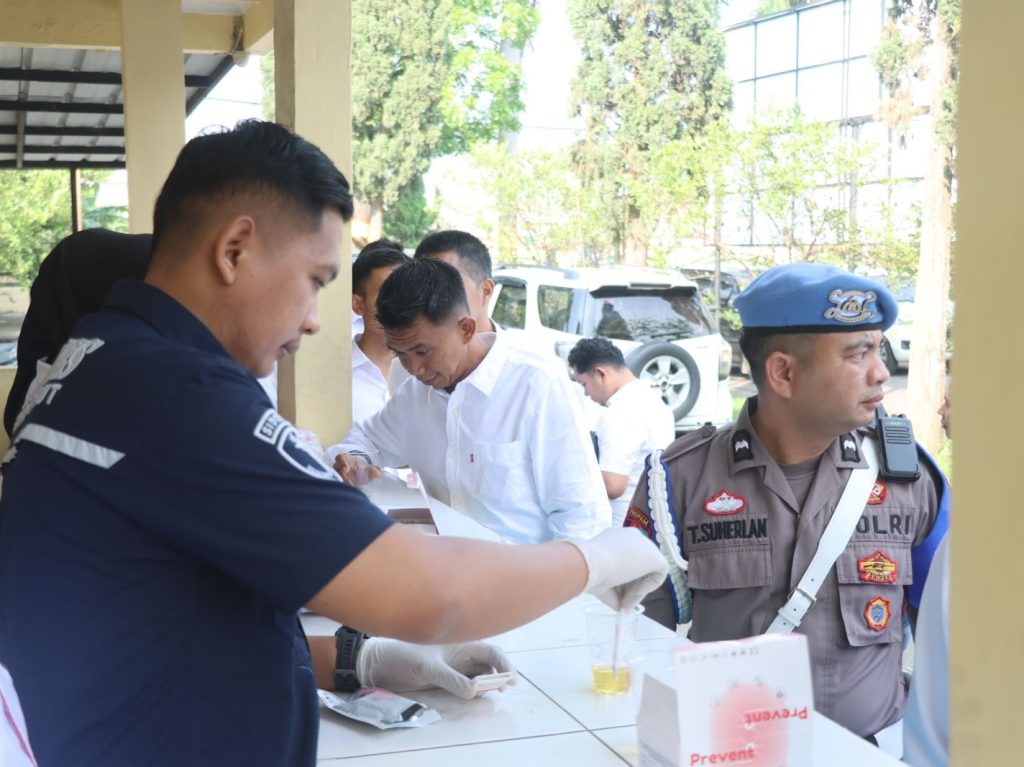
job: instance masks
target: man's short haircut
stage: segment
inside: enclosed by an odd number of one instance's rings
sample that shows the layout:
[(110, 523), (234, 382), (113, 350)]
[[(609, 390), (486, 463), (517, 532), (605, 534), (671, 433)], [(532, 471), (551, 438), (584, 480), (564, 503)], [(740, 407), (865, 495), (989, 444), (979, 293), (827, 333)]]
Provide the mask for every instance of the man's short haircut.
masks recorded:
[(364, 290), (371, 275), (375, 270), (382, 268), (394, 269), (412, 260), (399, 249), (372, 243), (363, 249), (352, 265), (352, 292), (365, 298)]
[(765, 364), (768, 357), (777, 350), (794, 355), (803, 362), (810, 360), (813, 355), (814, 346), (818, 333), (788, 333), (767, 335), (753, 334), (742, 332), (739, 341), (740, 348), (749, 363), (751, 377), (755, 386), (760, 390), (765, 382)]
[(335, 208), (347, 222), (353, 214), (353, 202), (348, 182), (331, 160), (315, 145), (277, 124), (258, 120), (244, 120), (233, 129), (208, 133), (195, 137), (182, 148), (155, 204), (153, 234), (155, 251), (167, 240), (193, 228), (208, 206), (236, 196), (249, 195), (266, 197), (268, 203), (296, 216), (312, 230), (319, 228), (325, 208)]
[(568, 354), (568, 363), (575, 372), (582, 374), (591, 373), (597, 365), (602, 365), (620, 369), (626, 366), (622, 352), (610, 341), (606, 337), (582, 338)]
[(360, 251), (360, 255), (371, 253), (377, 250), (396, 250), (404, 253), (406, 248), (398, 241), (382, 238), (366, 244)]
[(459, 256), (460, 263), (477, 285), (491, 277), (492, 267), (491, 257), (487, 248), (481, 240), (469, 233), (457, 230), (444, 230), (427, 236), (418, 245), (413, 256), (417, 260), (434, 258), (443, 253), (453, 251)]
[(421, 315), (435, 326), (440, 326), (457, 315), (469, 313), (467, 297), (461, 275), (455, 268), (444, 262), (428, 259), (410, 261), (397, 268), (382, 284), (377, 301), (377, 319), (385, 330), (400, 330), (410, 327)]

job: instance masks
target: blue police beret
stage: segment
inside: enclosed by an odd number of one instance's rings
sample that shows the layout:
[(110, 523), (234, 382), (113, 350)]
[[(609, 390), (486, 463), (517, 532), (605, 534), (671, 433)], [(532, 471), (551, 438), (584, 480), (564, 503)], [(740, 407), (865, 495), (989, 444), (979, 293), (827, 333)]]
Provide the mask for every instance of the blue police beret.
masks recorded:
[(753, 334), (836, 332), (887, 329), (895, 322), (898, 312), (898, 304), (890, 292), (882, 285), (874, 281), (825, 264), (800, 263), (773, 267), (755, 278), (735, 300), (745, 332)]

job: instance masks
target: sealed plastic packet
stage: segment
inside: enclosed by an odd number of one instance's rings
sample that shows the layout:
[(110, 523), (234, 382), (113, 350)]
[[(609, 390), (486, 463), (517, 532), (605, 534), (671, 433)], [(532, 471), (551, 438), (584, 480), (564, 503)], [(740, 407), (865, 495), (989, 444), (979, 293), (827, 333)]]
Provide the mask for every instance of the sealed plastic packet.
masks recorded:
[(380, 729), (419, 727), (425, 726), (440, 720), (441, 716), (437, 711), (415, 701), (398, 695), (390, 691), (372, 687), (365, 687), (348, 695), (341, 695), (325, 690), (317, 690), (321, 702), (328, 708), (346, 717), (370, 724)]

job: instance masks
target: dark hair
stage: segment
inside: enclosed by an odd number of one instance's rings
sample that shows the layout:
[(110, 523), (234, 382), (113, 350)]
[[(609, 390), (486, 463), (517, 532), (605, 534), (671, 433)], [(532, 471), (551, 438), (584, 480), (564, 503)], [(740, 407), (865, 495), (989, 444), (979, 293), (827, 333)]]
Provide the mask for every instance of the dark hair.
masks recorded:
[(477, 285), (491, 277), (492, 267), (491, 258), (487, 248), (481, 240), (469, 233), (456, 230), (445, 230), (428, 235), (420, 242), (413, 255), (416, 260), (433, 258), (442, 253), (452, 251), (456, 253), (462, 266)]
[(374, 271), (381, 268), (392, 268), (400, 266), (412, 260), (400, 250), (385, 246), (378, 246), (375, 242), (364, 248), (352, 264), (352, 292), (365, 298), (364, 291), (367, 282)]
[(386, 330), (398, 330), (410, 327), (420, 315), (436, 326), (441, 325), (458, 313), (469, 313), (467, 298), (462, 278), (458, 271), (447, 263), (427, 259), (411, 261), (397, 268), (382, 284), (377, 301), (377, 319)]
[(596, 337), (581, 339), (568, 354), (568, 363), (573, 370), (578, 373), (590, 373), (598, 365), (605, 365), (617, 368), (625, 367), (625, 362), (622, 352), (606, 338)]
[(396, 250), (404, 254), (405, 248), (400, 242), (384, 238), (367, 243), (360, 251), (360, 255), (371, 253), (377, 250)]
[(208, 133), (195, 137), (183, 147), (156, 201), (153, 226), (154, 250), (169, 237), (180, 231), (188, 231), (202, 210), (214, 200), (247, 193), (267, 196), (270, 202), (283, 203), (305, 218), (312, 230), (319, 227), (325, 207), (335, 207), (347, 222), (353, 214), (353, 202), (348, 182), (331, 160), (315, 145), (277, 124), (258, 120), (244, 120), (233, 129)]
[(815, 339), (820, 334), (810, 333), (790, 333), (763, 335), (750, 333), (744, 330), (739, 339), (741, 351), (749, 363), (751, 378), (755, 386), (760, 390), (765, 382), (765, 362), (772, 353), (779, 351), (793, 355), (805, 362), (811, 358)]

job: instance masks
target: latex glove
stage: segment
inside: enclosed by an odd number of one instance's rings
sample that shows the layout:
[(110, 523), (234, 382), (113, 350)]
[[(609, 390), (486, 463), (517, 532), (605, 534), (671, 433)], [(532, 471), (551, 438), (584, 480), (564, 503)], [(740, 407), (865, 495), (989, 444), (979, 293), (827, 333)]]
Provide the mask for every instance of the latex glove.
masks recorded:
[(643, 597), (663, 583), (668, 573), (668, 563), (657, 547), (642, 533), (633, 527), (607, 528), (590, 540), (568, 540), (582, 552), (588, 568), (588, 579), (584, 591), (593, 594), (615, 610), (628, 610), (640, 602)]
[[(471, 677), (481, 674), (514, 671), (506, 655), (495, 646), (480, 641), (446, 645), (418, 645), (391, 639), (370, 638), (361, 647), (356, 660), (356, 673), (362, 685), (379, 687), (397, 692), (403, 692), (439, 687), (465, 699), (476, 697)], [(516, 683), (514, 676), (505, 686)]]
[(373, 479), (381, 476), (382, 472), (380, 468), (371, 464), (361, 456), (350, 453), (341, 453), (335, 459), (334, 468), (346, 483), (359, 486), (367, 484)]

